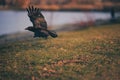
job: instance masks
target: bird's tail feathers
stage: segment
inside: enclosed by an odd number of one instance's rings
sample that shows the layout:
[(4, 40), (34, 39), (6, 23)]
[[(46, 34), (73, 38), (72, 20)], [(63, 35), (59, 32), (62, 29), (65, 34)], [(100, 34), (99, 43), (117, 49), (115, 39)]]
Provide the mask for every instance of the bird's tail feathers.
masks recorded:
[(54, 38), (56, 38), (58, 36), (55, 31), (48, 30), (49, 35)]

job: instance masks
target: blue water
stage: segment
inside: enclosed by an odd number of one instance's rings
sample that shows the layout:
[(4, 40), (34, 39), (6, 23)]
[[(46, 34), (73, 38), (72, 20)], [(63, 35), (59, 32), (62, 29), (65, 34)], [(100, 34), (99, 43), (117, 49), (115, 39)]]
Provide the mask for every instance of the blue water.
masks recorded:
[[(45, 18), (48, 23), (48, 25), (62, 25), (68, 23), (72, 23), (77, 22), (90, 20), (103, 19), (108, 19), (110, 18), (110, 14), (109, 13), (99, 12), (47, 12), (49, 11), (45, 12), (46, 11), (42, 12), (45, 17)], [(5, 34), (11, 33), (19, 31), (25, 31), (24, 28), (28, 26), (31, 26), (32, 24), (29, 19), (27, 15), (27, 12), (25, 11), (0, 11), (0, 35)]]

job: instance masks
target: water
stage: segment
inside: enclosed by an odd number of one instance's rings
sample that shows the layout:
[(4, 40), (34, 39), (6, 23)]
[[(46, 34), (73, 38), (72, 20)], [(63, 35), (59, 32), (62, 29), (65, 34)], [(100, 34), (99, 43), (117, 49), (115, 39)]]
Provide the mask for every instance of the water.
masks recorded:
[[(110, 18), (110, 14), (109, 13), (99, 12), (52, 12), (46, 11), (48, 12), (43, 11), (45, 12), (42, 12), (45, 17), (45, 18), (48, 23), (48, 25), (62, 25), (68, 23), (72, 23), (77, 22), (90, 20), (103, 19), (108, 19)], [(5, 34), (16, 32), (21, 31), (26, 31), (24, 30), (25, 28), (25, 27), (29, 26), (33, 25), (32, 24), (29, 19), (27, 15), (27, 12), (25, 11), (0, 11), (0, 35)]]

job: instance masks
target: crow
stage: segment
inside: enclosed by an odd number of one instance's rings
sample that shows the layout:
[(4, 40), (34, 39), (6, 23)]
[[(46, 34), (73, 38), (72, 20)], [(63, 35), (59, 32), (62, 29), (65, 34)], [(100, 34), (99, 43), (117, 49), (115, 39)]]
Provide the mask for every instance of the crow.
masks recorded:
[(25, 30), (30, 30), (28, 31), (34, 32), (34, 37), (38, 37), (47, 38), (50, 34), (51, 37), (56, 38), (58, 36), (55, 31), (48, 30), (47, 27), (47, 23), (39, 8), (35, 8), (32, 6), (30, 6), (27, 8), (28, 16), (29, 17), (31, 22), (32, 22), (33, 26), (28, 26), (30, 27), (25, 28)]

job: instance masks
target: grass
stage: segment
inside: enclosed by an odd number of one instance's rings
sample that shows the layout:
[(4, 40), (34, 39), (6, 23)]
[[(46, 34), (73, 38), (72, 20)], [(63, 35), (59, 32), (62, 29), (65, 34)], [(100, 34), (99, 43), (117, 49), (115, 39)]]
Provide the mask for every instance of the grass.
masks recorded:
[(24, 41), (18, 41), (2, 45), (0, 45), (0, 80), (120, 80), (120, 75), (119, 77), (120, 71), (120, 24), (116, 24), (112, 25), (109, 25), (97, 27), (92, 27), (86, 30), (78, 31), (67, 32), (63, 32), (59, 33), (59, 37), (54, 39), (50, 38), (46, 40), (40, 38), (35, 39), (31, 39)]

